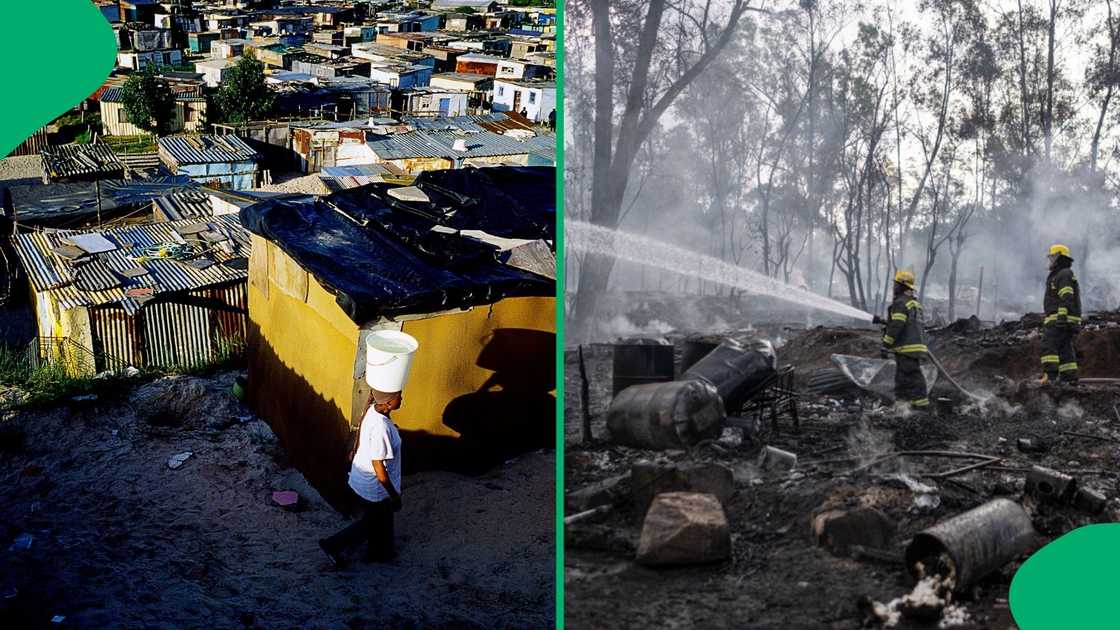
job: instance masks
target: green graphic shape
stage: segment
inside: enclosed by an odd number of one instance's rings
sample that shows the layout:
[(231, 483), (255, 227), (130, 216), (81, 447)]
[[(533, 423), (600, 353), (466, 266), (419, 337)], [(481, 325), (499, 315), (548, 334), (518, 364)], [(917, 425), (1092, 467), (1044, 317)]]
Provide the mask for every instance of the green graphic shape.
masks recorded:
[(116, 45), (112, 28), (95, 4), (89, 0), (39, 0), (34, 2), (6, 2), (0, 28), (0, 62), (8, 89), (0, 103), (0, 157), (5, 156), (34, 132), (97, 90), (115, 65)]
[(1009, 598), (1012, 615), (1022, 630), (1048, 630), (1064, 628), (1083, 630), (1114, 630), (1120, 627), (1120, 613), (1117, 609), (1117, 596), (1120, 591), (1120, 583), (1116, 576), (1120, 560), (1120, 523), (1090, 525), (1078, 528), (1053, 541), (1031, 556), (1017, 571), (1012, 581)]

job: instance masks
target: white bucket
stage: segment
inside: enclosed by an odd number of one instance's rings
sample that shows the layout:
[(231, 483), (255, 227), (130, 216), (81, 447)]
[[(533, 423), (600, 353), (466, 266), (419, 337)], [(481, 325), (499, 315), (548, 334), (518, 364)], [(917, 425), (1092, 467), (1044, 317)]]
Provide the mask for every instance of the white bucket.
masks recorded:
[(366, 340), (366, 382), (374, 389), (385, 393), (402, 391), (407, 381), (413, 357), (420, 344), (414, 337), (403, 332), (390, 330), (371, 331)]

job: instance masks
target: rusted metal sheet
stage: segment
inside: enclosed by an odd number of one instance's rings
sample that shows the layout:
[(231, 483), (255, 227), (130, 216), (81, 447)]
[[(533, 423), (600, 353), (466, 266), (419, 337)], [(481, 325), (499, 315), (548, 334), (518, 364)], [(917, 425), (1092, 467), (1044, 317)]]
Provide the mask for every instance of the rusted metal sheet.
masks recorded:
[(124, 309), (114, 305), (91, 308), (89, 312), (94, 355), (96, 359), (96, 371), (115, 370), (130, 366), (139, 366), (143, 365), (136, 328), (136, 320), (127, 313)]
[(97, 371), (117, 370), (130, 365), (138, 367), (190, 367), (204, 365), (243, 351), (248, 326), (246, 285), (243, 281), (181, 294), (179, 298), (147, 305), (132, 317), (124, 309), (114, 305), (91, 308), (90, 319)]

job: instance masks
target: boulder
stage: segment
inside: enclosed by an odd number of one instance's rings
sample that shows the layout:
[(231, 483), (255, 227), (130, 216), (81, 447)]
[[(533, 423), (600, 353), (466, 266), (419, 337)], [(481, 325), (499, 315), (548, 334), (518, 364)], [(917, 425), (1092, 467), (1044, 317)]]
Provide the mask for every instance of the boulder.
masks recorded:
[(672, 492), (694, 492), (714, 495), (722, 504), (726, 504), (733, 494), (735, 489), (734, 475), (731, 469), (723, 465), (712, 463), (692, 463), (664, 464), (647, 461), (639, 461), (632, 466), (630, 478), (635, 509), (637, 514), (644, 516), (655, 497), (660, 494)]
[(659, 494), (654, 500), (645, 518), (640, 537), (636, 560), (640, 563), (651, 566), (663, 566), (710, 563), (728, 559), (731, 554), (730, 528), (725, 514), (718, 498), (710, 494), (681, 492)]
[(877, 509), (869, 507), (860, 507), (849, 510), (831, 510), (816, 515), (812, 520), (811, 525), (813, 537), (816, 544), (827, 549), (833, 554), (839, 556), (847, 556), (850, 552), (850, 548), (854, 545), (870, 548), (885, 548), (894, 534), (895, 524), (890, 518)]

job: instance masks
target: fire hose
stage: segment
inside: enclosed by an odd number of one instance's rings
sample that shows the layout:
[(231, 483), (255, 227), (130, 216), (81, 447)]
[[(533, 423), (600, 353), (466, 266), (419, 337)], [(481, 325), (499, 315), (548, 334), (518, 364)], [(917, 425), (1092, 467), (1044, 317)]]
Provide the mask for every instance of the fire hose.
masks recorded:
[[(988, 399), (988, 397), (982, 397), (967, 390), (954, 379), (952, 375), (948, 372), (934, 354), (927, 348), (926, 354), (937, 369), (949, 382), (953, 386), (964, 395), (975, 400), (982, 402)], [(886, 324), (885, 320), (877, 315), (873, 317), (873, 324)], [(892, 349), (887, 349), (892, 353), (897, 353)]]

